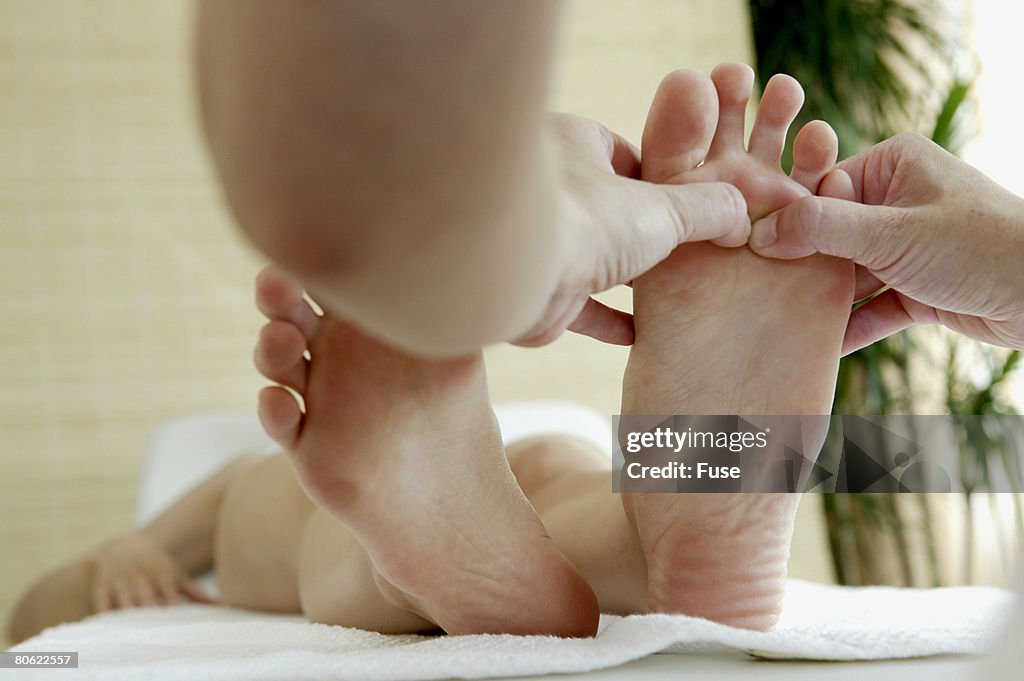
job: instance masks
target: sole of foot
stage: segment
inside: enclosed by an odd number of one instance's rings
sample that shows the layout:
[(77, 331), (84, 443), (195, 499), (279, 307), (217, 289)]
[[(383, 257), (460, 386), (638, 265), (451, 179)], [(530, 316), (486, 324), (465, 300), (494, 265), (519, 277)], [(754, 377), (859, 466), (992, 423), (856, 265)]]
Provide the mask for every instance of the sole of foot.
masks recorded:
[[(307, 495), (349, 529), (368, 553), (384, 598), (425, 618), (451, 634), (501, 633), (587, 636), (595, 634), (599, 615), (596, 597), (577, 570), (558, 550), (518, 486), (507, 463), (498, 426), (489, 402), (482, 356), (445, 360), (420, 359), (390, 348), (329, 314), (317, 315), (302, 298), (300, 287), (272, 267), (259, 275), (256, 302), (269, 319), (256, 350), (256, 366), (271, 380), (282, 384), (262, 390), (259, 413), (266, 431), (284, 448)], [(301, 396), (302, 408), (285, 386)]]
[[(853, 294), (853, 270), (849, 263), (821, 256), (790, 262), (763, 260), (745, 248), (725, 249), (709, 244), (686, 244), (634, 283), (635, 341), (624, 378), (622, 414), (640, 415), (707, 414), (768, 415), (816, 415), (829, 413), (838, 367), (839, 355)], [(799, 496), (779, 494), (650, 494), (623, 494), (624, 509), (636, 528), (647, 561), (649, 610), (685, 614), (761, 631), (773, 627), (781, 611), (790, 543)], [(749, 67), (733, 64), (717, 68), (711, 78), (692, 71), (674, 72), (661, 83), (643, 137), (643, 178), (668, 183), (730, 181), (742, 190), (754, 219), (812, 192), (834, 164), (838, 145), (832, 130), (819, 122), (808, 124), (798, 136), (794, 150), (797, 166), (789, 177), (778, 167), (787, 132), (803, 101), (798, 83), (787, 77), (776, 77), (766, 86), (748, 147), (744, 142), (744, 115), (754, 79)]]

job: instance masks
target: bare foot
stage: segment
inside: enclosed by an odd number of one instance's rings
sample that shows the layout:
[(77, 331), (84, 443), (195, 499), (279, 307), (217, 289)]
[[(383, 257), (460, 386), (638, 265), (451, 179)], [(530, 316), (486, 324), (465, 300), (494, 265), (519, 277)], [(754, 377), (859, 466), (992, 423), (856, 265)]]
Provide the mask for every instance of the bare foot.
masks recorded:
[(420, 615), (451, 633), (504, 633), (585, 636), (595, 634), (599, 615), (595, 595), (578, 572), (555, 546), (516, 483), (507, 463), (497, 423), (489, 403), (482, 356), (448, 360), (422, 360), (387, 347), (328, 314), (320, 318), (302, 299), (299, 287), (278, 271), (268, 267), (257, 280), (257, 303), (269, 319), (256, 350), (257, 367), (269, 378), (298, 392), (304, 400), (304, 412), (284, 387), (267, 387), (260, 395), (260, 416), (266, 430), (286, 451), (309, 498), (347, 526), (367, 552), (376, 572), (374, 578), (386, 600)]
[[(842, 340), (853, 296), (853, 269), (850, 263), (822, 256), (786, 262), (761, 259), (746, 248), (726, 249), (709, 244), (687, 244), (634, 283), (635, 341), (624, 378), (622, 414), (640, 415), (703, 414), (822, 415), (830, 412)], [(623, 494), (624, 507), (635, 525), (647, 560), (649, 606), (652, 611), (685, 613), (752, 629), (770, 629), (780, 613), (790, 540), (799, 495), (747, 494), (743, 495)], [(810, 123), (799, 133), (794, 144), (795, 169), (789, 178), (778, 168), (787, 130), (802, 104), (802, 91), (794, 79), (777, 75), (766, 87), (747, 151), (744, 145), (744, 111), (754, 79), (749, 67), (733, 64), (718, 67), (711, 76), (683, 70), (669, 75), (658, 89), (643, 136), (643, 178), (657, 182), (682, 183), (721, 180), (732, 182), (743, 191), (753, 216), (759, 217), (815, 190), (836, 159), (837, 139), (826, 123)]]

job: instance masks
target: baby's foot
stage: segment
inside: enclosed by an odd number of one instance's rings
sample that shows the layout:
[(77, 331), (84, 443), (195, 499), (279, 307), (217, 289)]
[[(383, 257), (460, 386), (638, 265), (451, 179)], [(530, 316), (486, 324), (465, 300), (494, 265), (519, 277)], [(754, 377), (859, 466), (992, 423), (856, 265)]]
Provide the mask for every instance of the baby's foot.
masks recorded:
[(264, 375), (302, 395), (304, 412), (284, 387), (267, 387), (260, 395), (260, 417), (269, 435), (287, 451), (301, 484), (312, 500), (347, 526), (367, 551), (376, 573), (375, 578), (386, 600), (425, 617), (450, 633), (513, 633), (570, 636), (593, 635), (598, 619), (596, 597), (580, 575), (555, 546), (516, 483), (506, 460), (497, 424), (489, 403), (484, 368), (480, 355), (441, 361), (414, 358), (375, 341), (330, 315), (317, 316), (302, 298), (299, 287), (270, 267), (257, 280), (257, 303), (271, 320), (262, 333), (256, 352), (257, 366)]
[[(745, 248), (725, 249), (709, 244), (687, 244), (634, 283), (635, 341), (624, 378), (622, 414), (642, 415), (701, 414), (790, 415), (829, 414), (841, 345), (852, 298), (853, 271), (850, 263), (822, 256), (787, 262), (762, 259)], [(626, 494), (622, 502), (634, 522), (647, 559), (649, 604), (652, 611), (687, 613), (746, 628), (770, 629), (780, 612), (790, 540), (798, 495)], [(735, 64), (717, 67), (711, 78), (683, 70), (665, 78), (655, 98), (643, 136), (642, 171), (645, 180), (673, 183), (727, 180), (742, 189), (755, 219), (813, 191), (835, 161), (838, 143), (832, 129), (820, 122), (807, 124), (794, 141), (795, 170), (788, 178), (778, 166), (787, 130), (802, 103), (802, 90), (793, 79), (779, 75), (766, 86), (748, 149), (744, 148), (744, 111), (754, 79), (750, 68)]]

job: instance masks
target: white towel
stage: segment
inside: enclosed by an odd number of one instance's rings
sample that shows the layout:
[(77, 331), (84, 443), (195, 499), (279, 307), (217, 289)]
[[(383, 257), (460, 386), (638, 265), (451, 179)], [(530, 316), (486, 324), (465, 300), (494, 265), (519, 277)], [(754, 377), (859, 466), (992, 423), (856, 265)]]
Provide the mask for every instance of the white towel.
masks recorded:
[[(301, 618), (198, 605), (114, 612), (51, 629), (16, 647), (13, 651), (79, 651), (80, 669), (72, 674), (77, 681), (115, 679), (189, 679), (253, 681), (287, 679), (415, 680), (494, 677), (589, 671), (618, 665), (658, 652), (684, 653), (741, 650), (767, 657), (821, 660), (866, 660), (986, 652), (1012, 611), (1014, 594), (999, 589), (976, 587), (923, 590), (884, 588), (844, 588), (790, 580), (784, 613), (776, 630), (765, 633), (736, 629), (685, 616), (651, 615), (623, 617), (603, 616), (599, 636), (580, 640), (502, 635), (442, 637), (394, 636), (308, 623)], [(18, 681), (54, 678), (54, 670), (20, 670), (16, 672)]]

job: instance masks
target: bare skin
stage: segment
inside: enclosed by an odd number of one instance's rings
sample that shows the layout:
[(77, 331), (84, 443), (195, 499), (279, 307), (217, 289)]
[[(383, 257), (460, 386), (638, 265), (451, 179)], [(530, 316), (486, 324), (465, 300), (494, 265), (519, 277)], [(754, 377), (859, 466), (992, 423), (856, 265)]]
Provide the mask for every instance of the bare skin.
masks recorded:
[(729, 184), (658, 186), (636, 181), (639, 164), (633, 148), (599, 124), (568, 115), (544, 126), (544, 108), (561, 4), (550, 0), (523, 0), (501, 4), (456, 0), (429, 3), (329, 2), (281, 2), (277, 0), (205, 0), (197, 6), (196, 58), (199, 101), (203, 125), (228, 205), (242, 231), (273, 261), (296, 275), (327, 309), (355, 321), (376, 337), (420, 355), (454, 357), (506, 339), (532, 346), (551, 342), (568, 328), (615, 344), (632, 342), (631, 318), (591, 300), (590, 295), (633, 279), (662, 259), (679, 243), (709, 239), (745, 243), (750, 227), (742, 197)]
[[(711, 414), (820, 415), (830, 411), (842, 340), (853, 297), (853, 264), (821, 256), (785, 263), (760, 258), (746, 249), (724, 249), (708, 244), (685, 245), (633, 284), (636, 337), (624, 378), (622, 413), (634, 415)], [(790, 541), (798, 495), (625, 494), (621, 500), (637, 530), (648, 567), (649, 610), (697, 615), (736, 626), (766, 630), (775, 624), (781, 608)], [(717, 67), (710, 80), (702, 74), (679, 70), (662, 82), (652, 106), (643, 137), (644, 178), (655, 182), (730, 181), (742, 190), (755, 219), (815, 190), (835, 161), (838, 141), (829, 127), (819, 122), (807, 124), (794, 143), (795, 166), (791, 179), (778, 168), (786, 132), (802, 103), (802, 91), (793, 79), (777, 76), (766, 86), (748, 148), (743, 145), (744, 111), (754, 79), (750, 67), (734, 64)], [(703, 105), (705, 101), (718, 101), (718, 111)]]
[(227, 490), (251, 462), (244, 457), (232, 462), (189, 492), (145, 527), (111, 539), (79, 559), (49, 572), (37, 581), (19, 600), (8, 623), (8, 638), (17, 643), (50, 626), (77, 620), (96, 613), (114, 609), (174, 604), (186, 599), (206, 603), (213, 601), (189, 580), (190, 575), (208, 570), (213, 565), (214, 543), (219, 513)]
[(791, 260), (819, 252), (853, 260), (858, 266), (858, 300), (888, 288), (851, 314), (844, 346), (845, 355), (913, 324), (939, 324), (977, 340), (1007, 348), (1024, 348), (1024, 269), (1018, 265), (1024, 246), (1024, 201), (919, 134), (903, 133), (841, 162), (826, 181), (834, 189), (846, 184), (844, 191), (820, 191), (820, 196), (804, 198), (757, 222), (750, 244), (760, 255)]
[[(585, 580), (554, 544), (518, 486), (506, 460), (500, 434), (489, 402), (481, 355), (447, 360), (417, 359), (379, 343), (328, 314), (318, 318), (302, 308), (301, 291), (270, 269), (258, 279), (258, 298), (272, 322), (264, 332), (263, 341), (296, 351), (296, 365), (273, 378), (303, 394), (305, 411), (283, 387), (266, 388), (261, 395), (259, 413), (267, 432), (287, 451), (299, 482), (313, 502), (350, 532), (366, 552), (373, 579), (386, 602), (413, 613), (451, 633), (525, 633), (576, 636), (595, 633), (598, 619), (597, 601)], [(302, 570), (300, 592), (324, 575)], [(338, 624), (348, 611), (318, 614)], [(308, 363), (301, 354), (306, 348), (312, 356)], [(301, 323), (309, 335), (298, 332)]]
[[(300, 485), (302, 452), (237, 461), (191, 492), (146, 529), (104, 546), (97, 552), (118, 582), (132, 587), (109, 603), (111, 608), (172, 604), (177, 597), (146, 585), (166, 584), (168, 576), (184, 580), (187, 573), (215, 567), (225, 604), (269, 611), (302, 612), (311, 620), (384, 632), (425, 632), (455, 620), (442, 609), (433, 615), (386, 579), (353, 529), (342, 523), (332, 508), (310, 501), (311, 491), (330, 502), (338, 486), (333, 476), (320, 477), (314, 484)], [(574, 565), (596, 595), (602, 611), (617, 614), (646, 613), (663, 603), (651, 598), (661, 582), (648, 582), (660, 567), (674, 569), (672, 584), (698, 584), (706, 590), (710, 575), (738, 575), (751, 566), (750, 555), (724, 554), (713, 542), (677, 547), (667, 560), (664, 553), (649, 550), (644, 532), (651, 527), (654, 506), (641, 498), (625, 503), (609, 490), (610, 459), (590, 445), (558, 436), (512, 444), (506, 458), (517, 483), (548, 534), (530, 535), (531, 540), (552, 544)], [(291, 387), (304, 398), (305, 415), (277, 388), (263, 398), (262, 414), (267, 426), (283, 442), (309, 428), (310, 414), (317, 412), (313, 390), (319, 368), (302, 354), (310, 344), (307, 335), (330, 350), (335, 338), (322, 336), (330, 321), (320, 318), (303, 302), (299, 287), (274, 270), (260, 276), (258, 303), (272, 321), (264, 329), (256, 350), (256, 364), (269, 379)], [(89, 594), (101, 593), (107, 585), (98, 579), (93, 555), (46, 576), (29, 593), (16, 610), (11, 639), (22, 640), (51, 624), (72, 621), (101, 610)], [(536, 608), (536, 602), (514, 603), (509, 595), (485, 603), (485, 618), (471, 620), (466, 629), (553, 629), (549, 614), (523, 628), (516, 618)], [(461, 569), (460, 557), (453, 552), (468, 535), (439, 525), (446, 552), (441, 557), (428, 546), (411, 570), (413, 580), (443, 570)], [(665, 387), (654, 382), (626, 386), (629, 403), (645, 401), (663, 412), (674, 397), (656, 393)], [(709, 518), (704, 504), (680, 503), (666, 508), (670, 530)], [(735, 607), (713, 612), (692, 601), (670, 610), (719, 618), (741, 626), (763, 626), (764, 620), (734, 618)], [(755, 521), (755, 526), (775, 533), (776, 552), (788, 539), (769, 513), (763, 522), (733, 514), (734, 522)], [(493, 589), (515, 595), (521, 572), (504, 577), (509, 583), (494, 583)], [(580, 604), (568, 609), (575, 616), (594, 606), (588, 587)], [(358, 366), (368, 358), (351, 352), (329, 353)], [(758, 548), (748, 541), (757, 532), (728, 537), (750, 550)], [(473, 591), (466, 592), (456, 601), (456, 608), (473, 608)], [(447, 592), (430, 593), (422, 600), (436, 608)], [(685, 317), (677, 306), (666, 312), (666, 320)], [(398, 535), (382, 541), (411, 549)], [(346, 426), (354, 430), (368, 427), (353, 417)], [(432, 554), (443, 562), (435, 566), (424, 563)], [(202, 596), (185, 587), (180, 592), (200, 600)], [(722, 572), (723, 563), (736, 563), (733, 572)], [(109, 551), (109, 547), (134, 547), (134, 551)], [(352, 392), (336, 392), (352, 404)], [(571, 569), (569, 587), (579, 588)], [(722, 592), (725, 597), (738, 598), (735, 590)], [(347, 441), (339, 434), (327, 443)], [(458, 583), (473, 586), (472, 577)]]
[[(132, 562), (134, 571), (167, 564), (158, 555), (215, 556), (221, 592), (229, 605), (304, 613), (312, 620), (386, 632), (426, 631), (592, 634), (599, 609), (611, 613), (675, 612), (756, 629), (770, 628), (778, 616), (797, 496), (614, 495), (608, 489), (610, 461), (592, 448), (560, 437), (514, 444), (503, 457), (479, 357), (424, 362), (387, 348), (329, 316), (319, 317), (302, 298), (299, 286), (274, 269), (259, 278), (257, 302), (269, 319), (256, 350), (256, 365), (267, 378), (300, 394), (304, 410), (282, 386), (262, 393), (260, 413), (266, 429), (288, 453), (241, 466), (227, 486), (217, 486), (216, 503), (183, 504), (149, 548), (152, 560)], [(746, 250), (697, 245), (680, 248), (653, 271), (634, 282), (637, 338), (624, 379), (623, 414), (827, 414), (853, 287), (853, 266), (824, 256), (788, 263), (760, 259)], [(650, 180), (681, 183), (725, 179), (737, 183), (759, 216), (816, 189), (835, 159), (835, 137), (827, 126), (812, 123), (797, 137), (793, 178), (778, 170), (778, 157), (801, 95), (792, 80), (775, 80), (765, 94), (748, 153), (742, 144), (742, 111), (750, 91), (750, 72), (732, 64), (715, 71), (713, 84), (700, 75), (680, 71), (667, 77), (655, 101), (644, 137), (644, 172)], [(38, 606), (33, 622), (61, 621), (54, 603), (27, 598), (18, 612)], [(65, 591), (89, 593), (92, 574), (74, 565)], [(172, 529), (177, 526), (200, 528), (189, 540)], [(128, 597), (113, 607), (144, 604)], [(46, 580), (31, 593), (47, 592)]]

